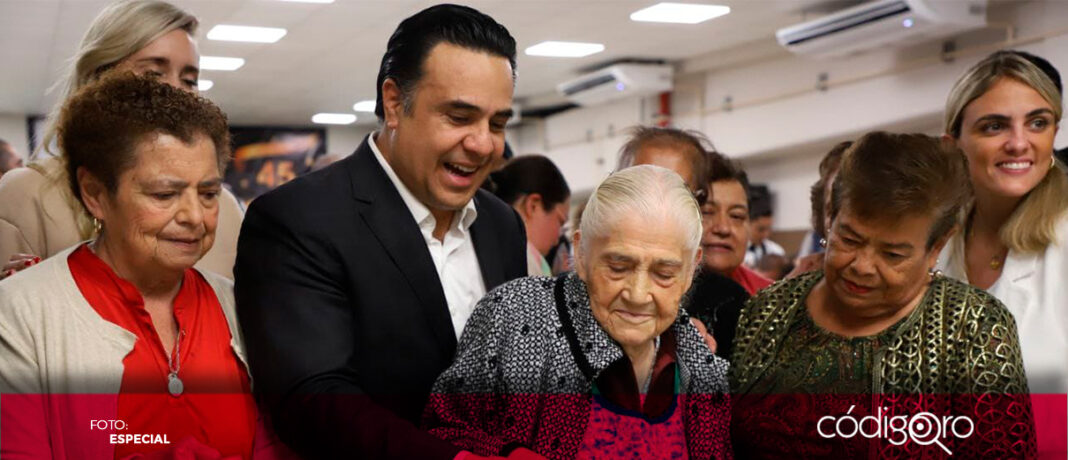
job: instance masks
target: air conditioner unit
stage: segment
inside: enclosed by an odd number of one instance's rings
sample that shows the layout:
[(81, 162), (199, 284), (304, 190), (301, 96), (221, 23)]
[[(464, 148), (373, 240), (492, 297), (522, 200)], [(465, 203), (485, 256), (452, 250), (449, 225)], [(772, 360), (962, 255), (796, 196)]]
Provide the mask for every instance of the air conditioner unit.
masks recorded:
[(940, 38), (986, 25), (986, 0), (877, 0), (840, 11), (818, 19), (778, 30), (776, 36), (780, 44), (794, 53), (822, 57), (837, 57), (886, 46), (897, 46)]
[(673, 69), (671, 65), (661, 64), (645, 64), (630, 63), (612, 65), (558, 85), (557, 90), (570, 101), (581, 106), (590, 106), (628, 97), (652, 95), (671, 90), (673, 83)]

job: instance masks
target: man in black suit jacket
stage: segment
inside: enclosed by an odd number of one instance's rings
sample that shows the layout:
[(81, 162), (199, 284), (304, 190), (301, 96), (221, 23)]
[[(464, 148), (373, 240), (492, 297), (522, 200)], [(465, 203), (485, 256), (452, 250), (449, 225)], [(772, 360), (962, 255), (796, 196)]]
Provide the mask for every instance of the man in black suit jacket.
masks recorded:
[(497, 285), (526, 274), (525, 237), (519, 217), (509, 206), (478, 188), (504, 150), (504, 126), (510, 116), (516, 44), (505, 28), (489, 17), (467, 7), (440, 4), (404, 20), (389, 41), (379, 76), (378, 113), (381, 129), (367, 138), (351, 157), (276, 189), (253, 202), (242, 225), (235, 271), (235, 296), (257, 395), (282, 440), (303, 456), (321, 458), (454, 458), (460, 450), (416, 428), (433, 381), (451, 363), (460, 331), (479, 297)]

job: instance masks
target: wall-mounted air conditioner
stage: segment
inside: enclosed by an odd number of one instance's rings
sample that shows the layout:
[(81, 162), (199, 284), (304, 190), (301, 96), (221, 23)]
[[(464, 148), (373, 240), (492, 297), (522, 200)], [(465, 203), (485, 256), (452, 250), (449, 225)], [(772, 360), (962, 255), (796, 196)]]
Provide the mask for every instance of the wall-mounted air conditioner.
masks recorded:
[(581, 106), (590, 106), (628, 97), (652, 95), (671, 90), (673, 83), (673, 69), (671, 65), (661, 64), (645, 64), (629, 63), (609, 66), (558, 85), (557, 90), (570, 101)]
[(836, 57), (860, 52), (886, 46), (898, 46), (941, 38), (986, 25), (986, 0), (878, 0), (849, 8), (818, 19), (778, 30), (776, 36), (780, 44), (794, 53), (822, 57)]

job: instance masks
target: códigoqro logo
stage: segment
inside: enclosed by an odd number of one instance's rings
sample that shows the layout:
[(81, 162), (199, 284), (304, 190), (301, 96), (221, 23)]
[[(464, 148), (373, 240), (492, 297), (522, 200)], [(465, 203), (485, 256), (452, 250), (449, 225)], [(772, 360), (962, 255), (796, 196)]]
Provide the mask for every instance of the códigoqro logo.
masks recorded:
[(943, 441), (950, 436), (959, 439), (969, 438), (974, 432), (974, 422), (967, 416), (945, 416), (941, 418), (929, 412), (923, 412), (909, 416), (902, 415), (889, 417), (883, 415), (884, 407), (879, 407), (876, 414), (862, 417), (858, 419), (851, 414), (856, 405), (851, 405), (846, 414), (838, 417), (828, 415), (820, 418), (817, 424), (817, 430), (820, 436), (826, 439), (837, 437), (848, 439), (859, 435), (868, 439), (876, 438), (885, 439), (894, 445), (899, 446), (911, 441), (924, 446), (937, 445), (949, 455), (953, 454)]

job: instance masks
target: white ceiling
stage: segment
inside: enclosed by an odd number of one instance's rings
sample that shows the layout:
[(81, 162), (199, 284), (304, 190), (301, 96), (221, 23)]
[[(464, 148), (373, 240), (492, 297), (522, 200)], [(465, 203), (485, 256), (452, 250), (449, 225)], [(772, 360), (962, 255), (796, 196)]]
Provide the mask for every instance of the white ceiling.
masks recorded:
[[(378, 65), (388, 37), (400, 20), (436, 2), (421, 0), (337, 0), (332, 4), (293, 3), (270, 0), (172, 0), (200, 17), (200, 53), (206, 55), (242, 57), (247, 64), (236, 72), (203, 71), (202, 78), (213, 80), (216, 86), (204, 94), (220, 105), (235, 124), (309, 124), (310, 117), (317, 112), (351, 112), (353, 102), (374, 98)], [(488, 14), (507, 27), (517, 40), (519, 52), (516, 98), (540, 96), (553, 91), (556, 84), (577, 74), (580, 69), (621, 58), (647, 58), (677, 61), (755, 42), (772, 40), (776, 29), (802, 20), (804, 14), (857, 2), (848, 0), (731, 0), (708, 1), (731, 6), (732, 14), (694, 26), (630, 22), (629, 14), (660, 0), (473, 0), (465, 3)], [(0, 0), (0, 113), (45, 114), (53, 101), (46, 92), (59, 74), (89, 24), (108, 0)], [(287, 28), (288, 34), (276, 44), (254, 44), (211, 41), (203, 38), (209, 29), (219, 23)], [(586, 58), (570, 59), (524, 56), (522, 50), (545, 39), (605, 43), (606, 51)], [(360, 114), (362, 122), (373, 122), (372, 114)]]

